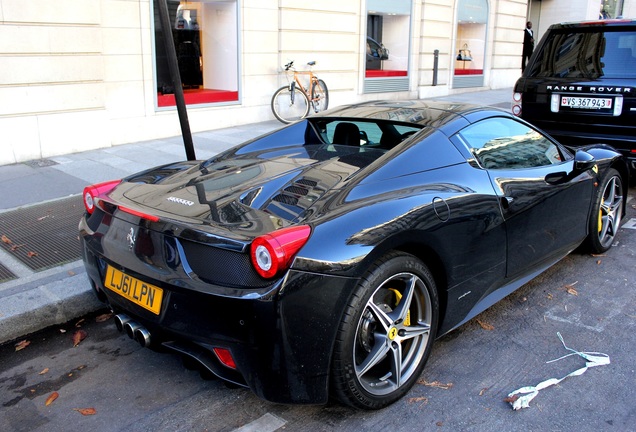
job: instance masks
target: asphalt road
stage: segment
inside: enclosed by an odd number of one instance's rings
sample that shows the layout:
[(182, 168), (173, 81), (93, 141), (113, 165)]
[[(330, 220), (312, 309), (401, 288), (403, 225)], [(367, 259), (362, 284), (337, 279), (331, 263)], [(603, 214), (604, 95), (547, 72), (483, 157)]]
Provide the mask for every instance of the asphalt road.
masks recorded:
[[(229, 389), (219, 380), (203, 380), (197, 371), (189, 370), (177, 355), (144, 349), (116, 331), (112, 319), (98, 323), (94, 315), (29, 336), (29, 345), (17, 352), (13, 343), (0, 346), (0, 431), (261, 431), (409, 431), (418, 430), (489, 431), (633, 431), (636, 424), (636, 299), (634, 265), (636, 258), (636, 189), (631, 188), (627, 216), (614, 247), (601, 257), (574, 253), (536, 279), (457, 330), (437, 341), (420, 381), (406, 397), (384, 410), (373, 412), (356, 411), (336, 404), (324, 406), (281, 406), (262, 401), (245, 389)], [(553, 378), (560, 378), (585, 366), (585, 359), (575, 355), (553, 363), (545, 363), (570, 353), (556, 336), (559, 331), (568, 347), (581, 351), (606, 353), (612, 361), (540, 391), (528, 408), (515, 412), (505, 400), (509, 392)], [(87, 336), (74, 348), (73, 337), (81, 329)], [(55, 392), (59, 396), (47, 406), (46, 402)]]

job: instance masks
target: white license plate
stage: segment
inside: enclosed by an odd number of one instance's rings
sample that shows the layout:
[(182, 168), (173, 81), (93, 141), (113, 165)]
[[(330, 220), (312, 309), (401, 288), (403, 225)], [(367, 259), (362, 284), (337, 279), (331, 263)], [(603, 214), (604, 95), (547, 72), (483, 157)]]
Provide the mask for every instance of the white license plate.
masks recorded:
[(565, 107), (577, 109), (612, 109), (613, 105), (613, 99), (611, 98), (582, 97), (565, 96), (561, 96), (560, 101), (561, 107)]
[(598, 97), (591, 95), (580, 96), (574, 95), (568, 95), (555, 93), (551, 95), (550, 106), (551, 112), (557, 113), (563, 110), (570, 112), (596, 111), (596, 113), (605, 115), (620, 116), (622, 112), (623, 102), (623, 95), (614, 95), (611, 97)]

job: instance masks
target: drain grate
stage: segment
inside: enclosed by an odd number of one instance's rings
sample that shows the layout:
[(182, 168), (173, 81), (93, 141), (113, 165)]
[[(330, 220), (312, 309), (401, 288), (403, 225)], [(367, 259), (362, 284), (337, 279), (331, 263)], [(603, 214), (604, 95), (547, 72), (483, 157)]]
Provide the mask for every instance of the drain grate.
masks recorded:
[(7, 268), (4, 265), (0, 264), (0, 283), (3, 283), (17, 278), (18, 277)]
[(82, 258), (78, 237), (78, 224), (84, 209), (81, 195), (10, 211), (0, 214), (0, 234), (3, 240), (1, 246), (29, 268), (35, 271), (39, 271)]
[(25, 162), (24, 163), (24, 164), (33, 168), (40, 168), (52, 166), (57, 165), (58, 163), (52, 160), (48, 159), (41, 159), (37, 160), (32, 160)]

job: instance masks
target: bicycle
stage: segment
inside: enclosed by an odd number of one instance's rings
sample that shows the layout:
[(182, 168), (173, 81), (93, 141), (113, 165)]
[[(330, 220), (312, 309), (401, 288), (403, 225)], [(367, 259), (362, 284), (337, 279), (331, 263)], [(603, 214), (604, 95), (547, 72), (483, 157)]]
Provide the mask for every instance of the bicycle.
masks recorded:
[[(307, 71), (295, 71), (293, 60), (284, 66), (290, 81), (289, 85), (280, 88), (274, 94), (271, 101), (271, 108), (276, 118), (283, 123), (291, 123), (306, 117), (309, 113), (310, 108), (316, 113), (327, 109), (329, 100), (328, 90), (325, 82), (317, 77), (311, 70)], [(308, 88), (304, 87), (300, 77), (309, 76)], [(311, 67), (315, 65), (315, 61), (306, 63)]]

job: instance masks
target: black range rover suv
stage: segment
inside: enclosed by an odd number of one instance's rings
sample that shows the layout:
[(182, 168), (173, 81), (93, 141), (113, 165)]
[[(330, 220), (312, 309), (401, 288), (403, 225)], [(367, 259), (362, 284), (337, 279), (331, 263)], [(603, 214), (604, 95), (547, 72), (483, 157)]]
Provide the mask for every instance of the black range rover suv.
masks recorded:
[(566, 145), (578, 146), (602, 142), (612, 145), (629, 159), (632, 173), (636, 173), (636, 20), (626, 19), (555, 24), (550, 27), (539, 43), (523, 74), (514, 87), (512, 111), (517, 115), (549, 133)]

